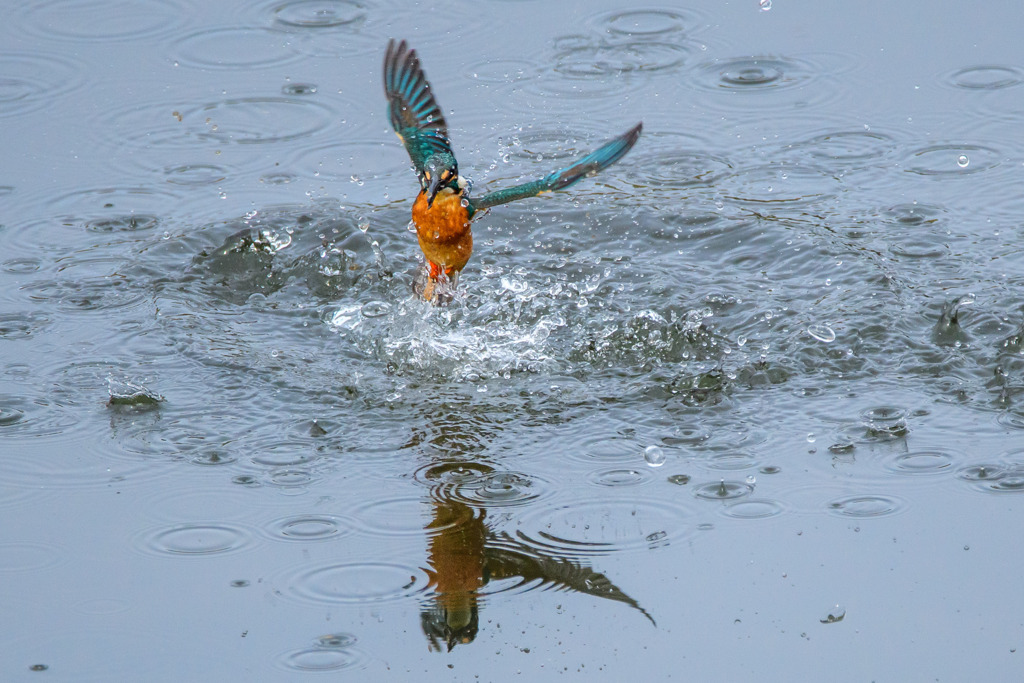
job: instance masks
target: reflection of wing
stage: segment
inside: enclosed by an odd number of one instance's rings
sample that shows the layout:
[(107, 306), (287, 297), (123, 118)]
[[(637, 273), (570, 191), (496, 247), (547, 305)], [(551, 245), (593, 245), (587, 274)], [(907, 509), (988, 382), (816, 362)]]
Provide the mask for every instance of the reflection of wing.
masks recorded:
[(642, 129), (642, 122), (628, 131), (612, 140), (568, 167), (531, 182), (487, 194), (478, 199), (470, 199), (474, 209), (480, 210), (512, 201), (566, 188), (585, 177), (592, 176), (616, 162), (629, 151), (636, 142)]
[(520, 577), (526, 581), (540, 581), (564, 590), (568, 590), (616, 601), (629, 605), (640, 612), (656, 626), (654, 618), (633, 599), (616, 586), (604, 575), (588, 567), (563, 558), (545, 556), (517, 542), (505, 533), (496, 533), (491, 536), (485, 551), (485, 569), (491, 579), (503, 579)]
[(392, 126), (403, 142), (417, 172), (422, 174), (426, 160), (434, 153), (451, 151), (444, 117), (432, 93), (415, 51), (409, 48), (404, 40), (397, 44), (392, 39), (388, 45), (384, 63), (384, 84), (388, 102), (388, 113)]

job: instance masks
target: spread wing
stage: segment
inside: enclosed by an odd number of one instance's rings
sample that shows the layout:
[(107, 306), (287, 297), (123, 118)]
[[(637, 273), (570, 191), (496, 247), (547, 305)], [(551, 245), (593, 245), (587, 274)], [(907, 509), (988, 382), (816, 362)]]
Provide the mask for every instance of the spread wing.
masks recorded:
[(434, 153), (451, 151), (445, 120), (432, 92), (415, 51), (409, 48), (404, 40), (397, 43), (392, 38), (388, 45), (384, 63), (384, 84), (388, 102), (388, 113), (392, 126), (404, 144), (418, 174), (422, 174), (426, 160)]
[(487, 571), (492, 579), (521, 578), (524, 582), (537, 581), (560, 590), (572, 591), (623, 603), (637, 610), (656, 626), (654, 618), (634, 599), (617, 587), (603, 574), (569, 559), (545, 555), (525, 546), (503, 532), (498, 532), (490, 539), (484, 551)]
[(474, 210), (480, 210), (512, 201), (566, 188), (583, 178), (592, 176), (616, 162), (630, 150), (636, 142), (642, 130), (642, 123), (638, 123), (635, 127), (610, 141), (568, 167), (531, 182), (487, 194), (477, 199), (470, 199)]

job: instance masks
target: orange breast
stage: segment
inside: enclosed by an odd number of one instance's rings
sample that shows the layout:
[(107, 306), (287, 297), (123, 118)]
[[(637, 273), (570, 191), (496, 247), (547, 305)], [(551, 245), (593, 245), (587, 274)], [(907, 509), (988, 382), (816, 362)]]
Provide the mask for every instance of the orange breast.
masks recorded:
[(446, 271), (461, 271), (467, 263), (472, 251), (472, 239), (468, 209), (462, 205), (460, 196), (455, 193), (442, 192), (436, 196), (432, 206), (428, 207), (426, 193), (422, 192), (416, 198), (412, 213), (421, 249), (428, 260), (440, 266)]

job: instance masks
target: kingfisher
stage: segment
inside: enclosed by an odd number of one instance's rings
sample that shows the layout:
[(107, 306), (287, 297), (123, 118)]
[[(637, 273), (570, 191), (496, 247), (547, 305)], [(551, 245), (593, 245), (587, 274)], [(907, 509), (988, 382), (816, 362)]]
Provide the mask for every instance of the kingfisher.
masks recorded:
[(567, 167), (530, 182), (485, 194), (478, 198), (470, 197), (470, 183), (460, 175), (448, 135), (446, 122), (414, 49), (410, 49), (405, 41), (397, 42), (392, 38), (388, 45), (384, 61), (384, 82), (390, 122), (407, 150), (420, 183), (420, 191), (413, 204), (412, 215), (420, 247), (426, 259), (426, 280), (416, 289), (424, 299), (435, 300), (444, 282), (453, 290), (472, 253), (471, 221), (477, 213), (494, 206), (567, 188), (584, 177), (591, 177), (620, 159), (634, 146), (642, 130), (642, 122)]

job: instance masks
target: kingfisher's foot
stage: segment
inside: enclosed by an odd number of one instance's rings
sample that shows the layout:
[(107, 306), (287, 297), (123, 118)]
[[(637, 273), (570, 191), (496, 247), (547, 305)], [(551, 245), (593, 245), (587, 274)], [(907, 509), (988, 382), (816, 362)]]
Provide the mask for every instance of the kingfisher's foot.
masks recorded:
[(427, 260), (426, 267), (418, 269), (414, 277), (413, 288), (415, 294), (420, 298), (438, 305), (448, 304), (454, 296), (460, 272), (450, 268), (445, 269)]

